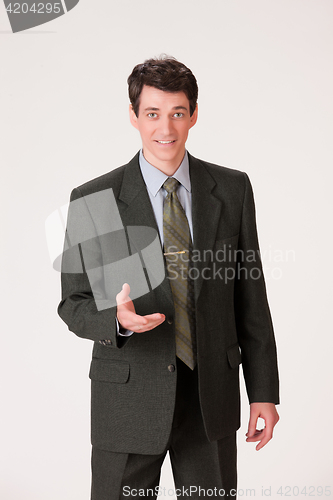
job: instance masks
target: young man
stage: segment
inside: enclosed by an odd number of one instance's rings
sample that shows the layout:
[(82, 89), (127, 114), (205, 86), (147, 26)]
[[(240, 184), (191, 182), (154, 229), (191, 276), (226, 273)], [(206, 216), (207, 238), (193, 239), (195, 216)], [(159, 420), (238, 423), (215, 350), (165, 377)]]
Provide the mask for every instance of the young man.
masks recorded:
[[(165, 455), (169, 450), (177, 496), (196, 498), (204, 494), (218, 498), (236, 495), (236, 430), (240, 427), (239, 365), (242, 361), (250, 408), (250, 418), (246, 441), (258, 441), (257, 451), (271, 439), (274, 427), (279, 418), (274, 405), (279, 403), (276, 348), (259, 255), (252, 190), (247, 174), (198, 160), (186, 151), (185, 146), (189, 130), (197, 122), (197, 82), (191, 71), (173, 58), (149, 59), (136, 67), (128, 79), (131, 124), (141, 132), (142, 150), (127, 164), (74, 189), (71, 196), (71, 208), (81, 202), (80, 208), (69, 212), (68, 233), (79, 227), (82, 234), (71, 239), (79, 245), (82, 270), (62, 268), (62, 300), (58, 309), (60, 316), (76, 335), (94, 340), (90, 377), (92, 381), (92, 500), (112, 500), (137, 496), (157, 498), (160, 471)], [(147, 251), (138, 237), (145, 228), (152, 228), (158, 239), (147, 237)], [(116, 218), (116, 211), (120, 216), (115, 233), (111, 233), (107, 220)], [(257, 431), (256, 424), (259, 417), (265, 419), (265, 428)], [(156, 271), (156, 262), (162, 262), (163, 277)], [(151, 283), (143, 293), (137, 291), (146, 281)], [(134, 258), (137, 263), (132, 272), (128, 270)], [(94, 230), (86, 230), (90, 223)]]

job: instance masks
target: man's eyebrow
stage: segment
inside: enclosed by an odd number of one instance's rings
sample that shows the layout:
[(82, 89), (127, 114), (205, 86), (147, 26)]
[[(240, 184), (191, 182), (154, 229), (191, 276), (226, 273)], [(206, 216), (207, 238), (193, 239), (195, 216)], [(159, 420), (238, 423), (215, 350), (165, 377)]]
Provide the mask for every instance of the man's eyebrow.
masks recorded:
[[(176, 110), (183, 110), (188, 111), (187, 107), (183, 106), (176, 106), (171, 109)], [(156, 107), (148, 107), (143, 110), (145, 111), (159, 111), (160, 109)]]

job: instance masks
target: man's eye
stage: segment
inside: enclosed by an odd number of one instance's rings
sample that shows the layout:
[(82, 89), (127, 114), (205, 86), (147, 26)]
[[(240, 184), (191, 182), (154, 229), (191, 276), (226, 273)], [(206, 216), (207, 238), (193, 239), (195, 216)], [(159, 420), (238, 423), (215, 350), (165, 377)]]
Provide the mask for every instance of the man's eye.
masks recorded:
[(173, 115), (177, 118), (179, 118), (183, 116), (183, 113), (179, 112), (180, 113), (176, 113)]
[(148, 113), (148, 117), (150, 118), (154, 118), (158, 115), (155, 113)]

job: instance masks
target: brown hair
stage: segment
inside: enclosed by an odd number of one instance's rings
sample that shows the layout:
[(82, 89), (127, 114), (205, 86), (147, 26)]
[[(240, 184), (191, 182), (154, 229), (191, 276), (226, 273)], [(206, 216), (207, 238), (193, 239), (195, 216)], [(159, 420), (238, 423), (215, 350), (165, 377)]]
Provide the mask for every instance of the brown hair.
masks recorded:
[(191, 70), (171, 56), (161, 56), (157, 58), (146, 59), (143, 64), (139, 64), (135, 66), (127, 81), (128, 84), (129, 98), (136, 116), (138, 116), (139, 110), (141, 92), (144, 85), (150, 86), (166, 92), (184, 92), (189, 101), (190, 107), (190, 116), (195, 111), (198, 95), (198, 88), (196, 79)]

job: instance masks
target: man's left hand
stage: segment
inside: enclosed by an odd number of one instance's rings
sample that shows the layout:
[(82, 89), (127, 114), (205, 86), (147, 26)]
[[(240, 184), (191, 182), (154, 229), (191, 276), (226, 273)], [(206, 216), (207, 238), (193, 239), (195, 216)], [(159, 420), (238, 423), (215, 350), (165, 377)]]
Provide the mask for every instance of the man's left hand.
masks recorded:
[[(275, 426), (279, 420), (279, 416), (274, 403), (267, 403), (259, 402), (257, 403), (250, 403), (250, 416), (248, 430), (246, 434), (247, 437), (246, 442), (253, 442), (260, 441), (256, 447), (257, 452), (270, 441), (273, 436), (273, 430)], [(264, 419), (265, 423), (265, 428), (260, 430), (256, 428), (258, 417)]]

